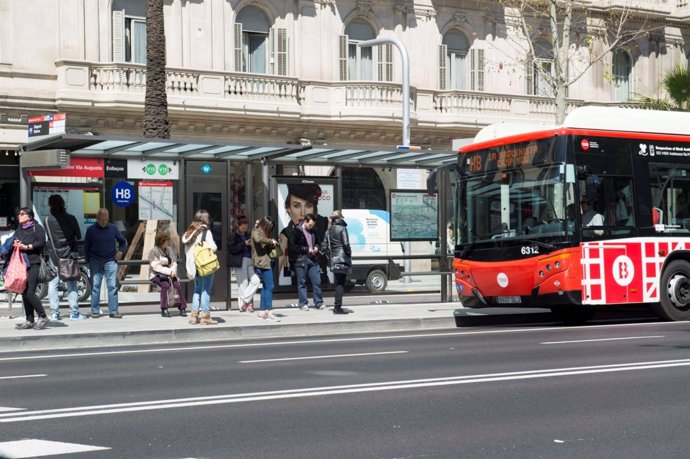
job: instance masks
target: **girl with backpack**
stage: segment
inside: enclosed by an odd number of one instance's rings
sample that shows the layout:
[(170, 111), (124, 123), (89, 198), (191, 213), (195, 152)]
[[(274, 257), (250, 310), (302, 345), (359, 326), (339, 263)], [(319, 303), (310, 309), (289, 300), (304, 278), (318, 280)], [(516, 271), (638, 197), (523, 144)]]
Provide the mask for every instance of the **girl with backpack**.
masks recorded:
[(214, 325), (218, 323), (210, 317), (210, 294), (214, 276), (213, 272), (204, 276), (198, 275), (195, 256), (197, 246), (203, 243), (215, 253), (218, 249), (209, 230), (210, 226), (210, 219), (209, 214), (206, 210), (200, 209), (195, 214), (192, 222), (189, 227), (182, 236), (182, 241), (185, 245), (186, 263), (185, 264), (188, 278), (194, 280), (194, 291), (192, 303), (192, 309), (189, 324), (196, 325), (199, 317), (201, 325)]
[(262, 285), (260, 297), (260, 310), (257, 318), (279, 322), (281, 320), (272, 312), (272, 294), (274, 286), (272, 267), (271, 253), (278, 245), (278, 241), (272, 238), (272, 232), (274, 227), (274, 223), (270, 217), (262, 217), (257, 223), (251, 233), (251, 243), (252, 263), (257, 274), (262, 279)]

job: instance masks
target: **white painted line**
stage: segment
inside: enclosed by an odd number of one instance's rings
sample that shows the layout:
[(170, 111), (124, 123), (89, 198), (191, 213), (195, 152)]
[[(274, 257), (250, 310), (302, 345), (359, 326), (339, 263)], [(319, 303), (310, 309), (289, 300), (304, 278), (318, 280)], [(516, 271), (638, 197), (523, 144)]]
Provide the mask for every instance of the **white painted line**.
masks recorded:
[(21, 411), (25, 409), (23, 408), (5, 407), (0, 407), (0, 413), (7, 412)]
[(46, 374), (35, 374), (31, 375), (24, 375), (8, 376), (0, 377), (0, 380), (19, 379), (26, 378), (45, 377), (48, 375)]
[(94, 415), (169, 409), (247, 402), (346, 394), (469, 384), (570, 376), (656, 369), (690, 366), (690, 359), (657, 361), (549, 369), (435, 378), (335, 386), (318, 387), (214, 396), (139, 402), (92, 406), (87, 406), (0, 414), (0, 423), (8, 423), (59, 418), (89, 416)]
[(561, 341), (541, 342), (540, 344), (544, 345), (561, 344), (583, 343), (594, 342), (614, 341), (627, 340), (652, 339), (665, 338), (665, 335), (651, 335), (649, 336), (635, 336), (627, 337), (607, 338), (595, 339), (581, 340)]
[(37, 439), (22, 439), (24, 440), (0, 442), (0, 457), (5, 458), (26, 458), (86, 452), (111, 449), (106, 447), (43, 440)]
[[(306, 344), (383, 341), (387, 340), (454, 336), (459, 337), (468, 336), (541, 332), (558, 331), (572, 331), (581, 332), (584, 328), (580, 326), (567, 327), (562, 326), (558, 327), (526, 328), (468, 331), (460, 330), (452, 332), (378, 336), (355, 337), (351, 338), (340, 337), (325, 339), (306, 339), (287, 341), (266, 341), (251, 343), (187, 346), (169, 348), (157, 347), (146, 349), (139, 349), (112, 351), (53, 354), (47, 354), (6, 357), (0, 357), (0, 362), (7, 361), (49, 359), (79, 357), (97, 357), (153, 353), (190, 351), (220, 349), (268, 347)], [(593, 325), (586, 326), (587, 330), (594, 330), (604, 328), (639, 326), (658, 326), (663, 324), (658, 322)], [(664, 322), (663, 326), (687, 326), (689, 322), (683, 321), (676, 322)], [(22, 351), (27, 353), (32, 351)]]
[(324, 359), (348, 357), (370, 356), (379, 355), (400, 354), (407, 353), (410, 351), (391, 351), (387, 352), (359, 353), (347, 354), (314, 356), (310, 356), (287, 358), (264, 359), (260, 360), (249, 360), (239, 361), (239, 363), (258, 363), (271, 362), (290, 361), (301, 360)]

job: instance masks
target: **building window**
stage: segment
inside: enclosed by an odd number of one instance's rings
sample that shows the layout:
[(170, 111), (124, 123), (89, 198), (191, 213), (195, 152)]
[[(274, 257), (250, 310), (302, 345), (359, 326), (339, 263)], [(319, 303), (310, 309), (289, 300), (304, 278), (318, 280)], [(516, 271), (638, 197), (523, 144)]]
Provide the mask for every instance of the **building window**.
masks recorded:
[(112, 20), (113, 46), (113, 61), (118, 62), (127, 62), (141, 64), (146, 64), (146, 32), (145, 9), (144, 2), (133, 0), (113, 0)]
[(287, 75), (288, 54), (287, 49), (287, 34), (285, 28), (271, 27), (265, 14), (256, 7), (246, 7), (239, 12), (235, 25), (235, 70), (241, 72), (265, 74)]
[(444, 35), (439, 54), (439, 85), (440, 89), (484, 91), (484, 49), (471, 49), (467, 37), (460, 31), (451, 31)]
[(554, 63), (553, 50), (551, 46), (548, 42), (540, 40), (534, 43), (534, 57), (528, 60), (528, 65), (526, 70), (527, 80), (527, 94), (545, 97), (554, 97), (555, 93), (553, 85), (553, 78)]
[(340, 59), (339, 73), (341, 81), (354, 80), (363, 80), (392, 81), (392, 44), (386, 44), (374, 47), (360, 47), (357, 43), (375, 38), (374, 31), (369, 24), (361, 20), (354, 20), (348, 24), (345, 30), (346, 34), (340, 37), (339, 55)]
[(614, 101), (629, 101), (631, 97), (631, 78), (632, 68), (630, 55), (625, 50), (617, 50), (613, 53), (612, 66), (612, 78), (613, 92), (612, 97)]

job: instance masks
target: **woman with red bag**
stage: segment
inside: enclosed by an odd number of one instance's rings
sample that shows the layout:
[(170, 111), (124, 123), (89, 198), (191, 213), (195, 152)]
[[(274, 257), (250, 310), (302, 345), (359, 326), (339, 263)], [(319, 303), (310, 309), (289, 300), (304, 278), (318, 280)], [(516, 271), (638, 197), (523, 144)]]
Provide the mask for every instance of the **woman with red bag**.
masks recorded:
[[(46, 235), (44, 229), (34, 218), (33, 210), (27, 207), (22, 207), (18, 213), (18, 227), (13, 236), (15, 238), (13, 246), (15, 250), (19, 250), (28, 255), (29, 265), (27, 272), (27, 283), (22, 295), (22, 299), (27, 320), (16, 327), (20, 329), (43, 329), (49, 321), (39, 298), (36, 294), (36, 290), (43, 251), (46, 243)], [(35, 322), (35, 314), (39, 316)]]

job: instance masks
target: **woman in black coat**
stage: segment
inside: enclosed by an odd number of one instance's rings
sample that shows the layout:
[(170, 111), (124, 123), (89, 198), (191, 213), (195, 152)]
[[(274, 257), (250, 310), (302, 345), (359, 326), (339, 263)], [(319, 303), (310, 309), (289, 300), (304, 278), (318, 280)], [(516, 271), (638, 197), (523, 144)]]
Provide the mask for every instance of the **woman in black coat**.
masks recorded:
[[(18, 227), (14, 234), (14, 247), (27, 254), (29, 261), (29, 267), (27, 271), (27, 284), (22, 295), (22, 299), (27, 321), (16, 327), (20, 329), (43, 329), (49, 321), (39, 298), (36, 294), (36, 289), (38, 282), (38, 277), (42, 259), (42, 253), (46, 244), (46, 235), (44, 229), (34, 218), (33, 210), (27, 207), (22, 207), (18, 213)], [(39, 316), (35, 322), (35, 314)]]
[(341, 210), (335, 210), (331, 215), (331, 224), (326, 233), (326, 237), (322, 244), (323, 251), (329, 254), (331, 271), (333, 272), (336, 284), (334, 308), (333, 314), (346, 314), (351, 311), (342, 308), (342, 301), (347, 277), (351, 272), (351, 250), (347, 228), (347, 224), (344, 220)]

